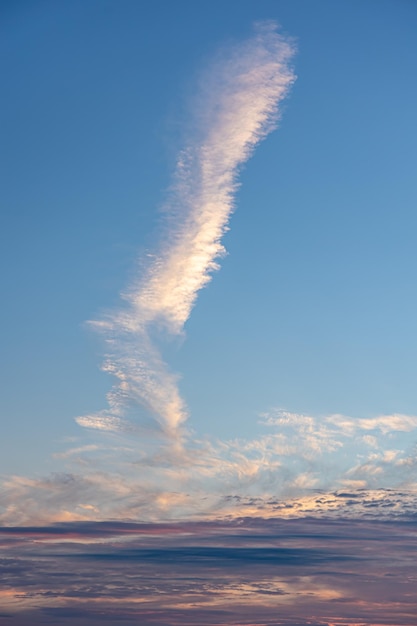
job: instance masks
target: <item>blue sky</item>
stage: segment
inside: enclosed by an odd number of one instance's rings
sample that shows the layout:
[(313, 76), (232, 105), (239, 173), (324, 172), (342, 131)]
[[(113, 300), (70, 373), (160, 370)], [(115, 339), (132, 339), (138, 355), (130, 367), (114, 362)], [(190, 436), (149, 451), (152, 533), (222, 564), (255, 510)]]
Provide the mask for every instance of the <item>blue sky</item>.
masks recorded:
[[(374, 506), (380, 515), (411, 515), (417, 485), (416, 288), (416, 109), (417, 9), (414, 2), (403, 0), (198, 2), (73, 1), (1, 2), (1, 59), (3, 77), (1, 230), (2, 328), (0, 417), (1, 524), (7, 525), (100, 522), (109, 519), (153, 522), (226, 517), (345, 516), (349, 506), (359, 520)], [(355, 493), (353, 510), (341, 493)]]
[[(197, 6), (191, 2), (143, 4), (125, 2), (122, 9), (113, 2), (3, 5), (7, 95), (4, 115), (3, 264), (4, 287), (2, 373), (5, 388), (1, 409), (7, 423), (8, 441), (2, 455), (2, 471), (41, 468), (59, 438), (78, 435), (73, 416), (98, 409), (112, 381), (98, 370), (103, 347), (83, 323), (118, 303), (119, 293), (129, 282), (137, 257), (153, 247), (178, 152), (183, 148), (190, 102), (199, 75), (220, 46), (248, 37), (253, 21), (262, 18), (276, 19), (296, 42), (295, 72), (298, 78), (284, 104), (280, 129), (270, 135), (243, 169), (231, 227), (224, 240), (228, 253), (207, 289), (203, 290), (187, 324), (185, 341), (165, 347), (171, 369), (181, 375), (180, 388), (190, 410), (192, 427), (201, 435), (224, 437), (257, 434), (259, 413), (277, 407), (318, 415), (340, 413), (361, 417), (395, 412), (412, 414), (416, 403), (414, 373), (416, 296), (414, 291), (415, 165), (415, 8), (411, 2), (278, 2), (245, 2), (225, 8), (218, 2)], [(23, 429), (28, 443), (20, 442)]]

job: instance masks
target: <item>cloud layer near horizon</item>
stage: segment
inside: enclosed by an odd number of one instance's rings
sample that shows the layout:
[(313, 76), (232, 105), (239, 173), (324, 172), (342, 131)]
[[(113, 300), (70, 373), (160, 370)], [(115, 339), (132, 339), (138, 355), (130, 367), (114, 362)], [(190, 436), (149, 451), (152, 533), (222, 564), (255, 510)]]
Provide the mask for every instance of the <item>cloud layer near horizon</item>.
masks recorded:
[(123, 295), (125, 305), (92, 324), (103, 333), (107, 346), (107, 356), (102, 369), (114, 376), (117, 381), (107, 396), (109, 408), (94, 414), (77, 417), (80, 426), (113, 431), (130, 429), (128, 418), (137, 418), (138, 406), (149, 416), (155, 419), (159, 429), (177, 438), (180, 427), (188, 417), (186, 406), (177, 388), (177, 379), (164, 362), (157, 343), (160, 337), (181, 335), (199, 292), (210, 280), (212, 272), (218, 268), (218, 259), (225, 253), (221, 240), (233, 209), (239, 168), (250, 156), (255, 147), (275, 126), (279, 117), (279, 105), (296, 78), (290, 66), (295, 51), (292, 41), (277, 33), (275, 23), (260, 22), (252, 38), (224, 51), (202, 76), (193, 107), (194, 113), (189, 129), (190, 138), (178, 158), (177, 170), (166, 207), (167, 219), (166, 231), (158, 250), (149, 257), (149, 262)]
[(416, 504), (417, 490), (417, 465), (414, 440), (417, 427), (417, 416), (395, 414), (355, 419), (345, 415), (313, 416), (274, 410), (261, 416), (261, 432), (257, 438), (219, 441), (186, 437), (180, 450), (169, 441), (151, 441), (136, 433), (94, 433), (95, 444), (81, 445), (77, 442), (54, 456), (64, 463), (65, 471), (44, 477), (9, 476), (1, 482), (0, 524), (43, 524), (56, 521), (122, 519), (157, 521), (177, 519), (206, 519), (221, 515), (229, 516), (250, 515), (297, 517), (301, 515), (397, 516), (408, 515)]
[(0, 576), (3, 581), (0, 591), (0, 624), (22, 626), (37, 624), (144, 624), (201, 625), (318, 626), (372, 626), (381, 625), (412, 626), (415, 622), (417, 589), (415, 572), (416, 520), (338, 520), (302, 518), (295, 520), (252, 518), (246, 517), (241, 519), (166, 524), (82, 523), (60, 524), (38, 528), (0, 528), (0, 541), (3, 557), (0, 561)]

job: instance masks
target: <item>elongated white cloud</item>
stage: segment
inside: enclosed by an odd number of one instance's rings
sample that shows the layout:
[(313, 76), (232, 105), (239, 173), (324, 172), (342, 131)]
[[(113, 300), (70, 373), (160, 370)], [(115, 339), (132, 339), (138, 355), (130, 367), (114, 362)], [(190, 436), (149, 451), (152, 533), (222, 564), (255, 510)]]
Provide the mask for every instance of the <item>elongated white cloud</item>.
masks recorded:
[(77, 418), (78, 423), (83, 426), (111, 430), (117, 429), (134, 407), (141, 405), (155, 418), (163, 431), (174, 434), (187, 417), (186, 407), (179, 393), (176, 378), (165, 365), (153, 338), (160, 330), (173, 336), (181, 334), (200, 290), (208, 283), (224, 251), (221, 240), (233, 209), (239, 166), (247, 160), (258, 143), (274, 128), (279, 117), (279, 104), (286, 95), (295, 78), (290, 64), (294, 54), (294, 45), (289, 39), (277, 33), (275, 25), (269, 22), (258, 24), (252, 38), (230, 49), (220, 57), (203, 76), (194, 105), (194, 116), (190, 126), (191, 139), (179, 156), (177, 170), (167, 209), (167, 231), (159, 249), (148, 266), (123, 296), (125, 303), (124, 307), (93, 324), (104, 333), (109, 353), (102, 369), (116, 376), (117, 381), (108, 396), (109, 410)]

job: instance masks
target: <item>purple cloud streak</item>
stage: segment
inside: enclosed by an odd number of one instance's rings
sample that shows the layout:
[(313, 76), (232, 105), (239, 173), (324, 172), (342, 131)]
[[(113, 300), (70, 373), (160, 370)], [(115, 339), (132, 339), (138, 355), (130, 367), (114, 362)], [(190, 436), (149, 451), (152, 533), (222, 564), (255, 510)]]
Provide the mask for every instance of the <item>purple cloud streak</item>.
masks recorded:
[(392, 521), (302, 518), (289, 520), (256, 518), (164, 524), (141, 524), (116, 522), (94, 523), (77, 522), (40, 527), (4, 527), (0, 529), (0, 540), (2, 544), (0, 602), (0, 626), (39, 624), (119, 624), (222, 625), (328, 626), (379, 625), (413, 626), (417, 612), (417, 578), (415, 571), (417, 518), (410, 516)]

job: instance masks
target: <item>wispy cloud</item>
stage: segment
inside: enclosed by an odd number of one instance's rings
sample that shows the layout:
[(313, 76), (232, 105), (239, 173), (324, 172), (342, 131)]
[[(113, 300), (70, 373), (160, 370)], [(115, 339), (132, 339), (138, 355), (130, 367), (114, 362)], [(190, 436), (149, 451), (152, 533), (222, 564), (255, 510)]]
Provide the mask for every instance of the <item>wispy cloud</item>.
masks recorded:
[[(291, 66), (295, 44), (277, 32), (273, 24), (261, 23), (252, 38), (222, 52), (202, 76), (194, 102), (186, 146), (179, 155), (177, 170), (166, 207), (164, 234), (156, 251), (149, 256), (123, 296), (123, 305), (91, 324), (103, 334), (108, 352), (103, 368), (117, 379), (108, 396), (108, 409), (76, 418), (80, 426), (95, 429), (94, 442), (84, 441), (54, 455), (56, 461), (66, 462), (65, 471), (43, 478), (7, 477), (0, 498), (0, 523), (44, 523), (51, 520), (125, 519), (160, 520), (209, 517), (219, 514), (234, 516), (250, 511), (269, 515), (329, 514), (339, 515), (348, 505), (337, 490), (358, 494), (348, 506), (355, 514), (378, 510), (378, 515), (398, 512), (409, 513), (410, 502), (415, 502), (417, 481), (415, 443), (417, 416), (397, 414), (355, 418), (337, 414), (318, 417), (275, 409), (261, 416), (261, 422), (267, 429), (251, 440), (240, 438), (224, 441), (192, 438), (183, 426), (188, 412), (178, 390), (177, 379), (164, 362), (159, 346), (165, 338), (181, 335), (199, 292), (208, 282), (224, 251), (221, 241), (233, 209), (239, 166), (247, 160), (256, 146), (275, 126), (280, 116), (280, 104), (295, 79)], [(390, 493), (387, 502), (387, 488), (403, 493), (400, 501)]]
[(240, 515), (297, 516), (301, 514), (321, 515), (384, 516), (408, 515), (415, 507), (417, 492), (416, 430), (409, 430), (415, 422), (415, 416), (398, 415), (357, 418), (342, 415), (316, 416), (299, 414), (281, 410), (273, 410), (261, 417), (265, 430), (253, 439), (238, 438), (222, 441), (185, 437), (180, 447), (172, 444), (172, 440), (151, 442), (132, 430), (116, 435), (103, 432), (95, 434), (103, 443), (76, 446), (58, 454), (56, 458), (66, 462), (66, 472), (43, 478), (8, 477), (3, 483), (0, 498), (0, 524), (46, 523), (50, 521), (124, 519), (159, 520), (211, 518), (220, 514), (235, 517)]
[(81, 426), (106, 430), (122, 430), (126, 428), (125, 418), (141, 405), (146, 415), (154, 418), (163, 432), (176, 435), (187, 417), (187, 409), (178, 389), (177, 378), (163, 361), (156, 337), (181, 335), (199, 292), (210, 280), (212, 272), (218, 268), (218, 261), (225, 251), (221, 241), (233, 209), (239, 166), (247, 160), (258, 143), (275, 127), (280, 115), (279, 105), (295, 79), (291, 66), (294, 50), (293, 42), (277, 32), (275, 24), (263, 21), (257, 25), (253, 37), (223, 52), (203, 75), (194, 104), (194, 112), (189, 131), (190, 139), (178, 157), (177, 169), (167, 205), (167, 228), (158, 250), (148, 257), (148, 263), (123, 295), (124, 306), (91, 324), (104, 334), (108, 354), (102, 369), (113, 375), (117, 381), (107, 396), (109, 408), (96, 414), (76, 418)]

